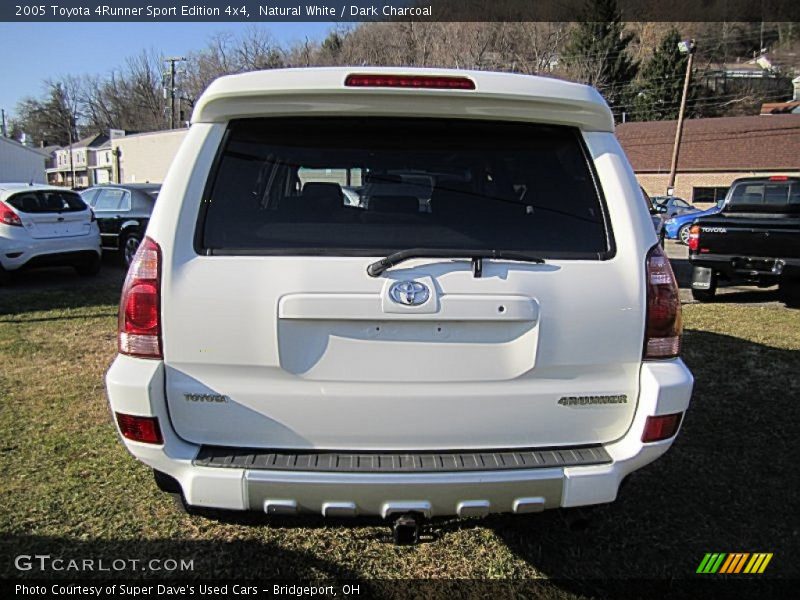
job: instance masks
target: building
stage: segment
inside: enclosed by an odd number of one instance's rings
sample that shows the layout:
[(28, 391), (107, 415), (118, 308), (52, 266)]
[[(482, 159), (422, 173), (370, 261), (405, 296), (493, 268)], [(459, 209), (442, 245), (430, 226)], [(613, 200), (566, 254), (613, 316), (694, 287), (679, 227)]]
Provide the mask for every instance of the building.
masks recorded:
[(800, 76), (792, 80), (793, 88), (793, 96), (792, 100), (781, 102), (772, 102), (762, 104), (761, 109), (761, 115), (792, 114), (800, 114)]
[[(755, 116), (696, 119), (685, 121), (676, 177), (674, 194), (700, 206), (708, 206), (724, 195), (734, 179), (747, 176), (789, 175), (800, 176), (800, 115), (785, 114), (773, 116)], [(631, 163), (640, 183), (650, 195), (664, 195), (667, 189), (677, 121), (628, 122), (617, 126), (616, 133)]]
[(69, 146), (63, 147), (55, 151), (55, 161), (47, 170), (48, 182), (53, 185), (59, 185), (74, 188), (84, 188), (92, 186), (96, 183), (94, 170), (90, 168), (95, 157), (95, 150), (108, 142), (110, 136), (103, 134), (94, 134), (76, 142)]
[(111, 139), (111, 158), (116, 162), (114, 166), (115, 180), (120, 183), (159, 183), (163, 182), (170, 165), (180, 146), (188, 130), (183, 128), (173, 130), (161, 131), (137, 134)]
[(45, 171), (46, 153), (40, 149), (26, 146), (12, 139), (0, 136), (0, 182), (21, 182), (46, 183)]
[(112, 149), (111, 140), (109, 139), (99, 146), (89, 148), (89, 170), (91, 174), (92, 185), (105, 184), (113, 182), (114, 162), (112, 158)]

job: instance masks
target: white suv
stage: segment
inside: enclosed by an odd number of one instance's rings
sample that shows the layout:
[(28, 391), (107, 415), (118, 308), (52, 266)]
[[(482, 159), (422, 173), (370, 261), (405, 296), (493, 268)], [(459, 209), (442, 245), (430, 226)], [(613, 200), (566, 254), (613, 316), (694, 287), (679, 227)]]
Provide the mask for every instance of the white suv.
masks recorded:
[(100, 268), (101, 251), (99, 230), (94, 214), (77, 193), (60, 187), (19, 183), (0, 183), (0, 284), (7, 279), (9, 272), (40, 266), (72, 266), (82, 275), (95, 275)]
[(154, 469), (161, 488), (179, 493), (188, 505), (281, 514), (479, 516), (494, 512), (520, 513), (611, 502), (625, 476), (662, 455), (672, 444), (690, 400), (693, 378), (680, 358), (681, 318), (676, 280), (654, 232), (637, 181), (615, 137), (611, 111), (593, 88), (552, 79), (497, 73), (419, 69), (329, 68), (256, 72), (217, 79), (196, 104), (190, 130), (168, 174), (144, 239), (124, 286), (119, 322), (119, 354), (107, 375), (108, 396), (123, 441), (133, 455)]

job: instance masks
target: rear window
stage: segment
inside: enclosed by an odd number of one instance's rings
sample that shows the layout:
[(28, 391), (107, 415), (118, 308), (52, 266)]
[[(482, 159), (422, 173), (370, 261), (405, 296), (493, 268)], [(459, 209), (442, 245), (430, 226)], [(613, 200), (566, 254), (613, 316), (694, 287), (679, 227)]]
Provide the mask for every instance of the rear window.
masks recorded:
[(97, 196), (100, 190), (96, 189), (97, 188), (93, 188), (84, 191), (80, 193), (81, 197), (88, 206), (93, 207)]
[(70, 191), (51, 191), (38, 190), (20, 193), (7, 200), (8, 203), (20, 212), (35, 214), (36, 213), (63, 212), (76, 212), (85, 210), (87, 206), (78, 194)]
[(612, 249), (602, 201), (578, 130), (567, 127), (477, 121), (362, 118), (254, 119), (232, 121), (209, 183), (195, 242), (200, 253), (374, 255), (410, 248), (501, 250), (534, 252), (544, 257), (604, 259)]
[(800, 182), (746, 182), (735, 185), (725, 210), (732, 212), (795, 212), (800, 210)]
[(96, 198), (93, 206), (96, 212), (113, 211), (122, 211), (129, 210), (131, 201), (129, 192), (125, 190), (114, 188), (101, 189)]

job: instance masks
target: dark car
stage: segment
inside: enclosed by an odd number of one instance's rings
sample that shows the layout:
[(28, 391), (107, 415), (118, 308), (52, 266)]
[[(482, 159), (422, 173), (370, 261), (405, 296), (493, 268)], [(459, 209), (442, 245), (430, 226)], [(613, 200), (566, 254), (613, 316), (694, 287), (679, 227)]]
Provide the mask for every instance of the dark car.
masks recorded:
[(666, 210), (654, 203), (644, 188), (640, 186), (641, 192), (649, 211), (652, 223), (656, 233), (662, 246), (664, 241), (664, 233), (665, 211)]
[(690, 229), (689, 244), (689, 260), (693, 267), (692, 282), (692, 294), (695, 299), (705, 302), (713, 301), (719, 282), (766, 287), (778, 284), (780, 296), (788, 306), (800, 307), (800, 177), (779, 176), (742, 178), (733, 182), (720, 211), (716, 214), (697, 219)]
[(94, 210), (99, 225), (103, 249), (118, 252), (125, 265), (129, 265), (143, 237), (160, 189), (160, 184), (108, 184), (89, 188), (81, 193), (82, 198)]

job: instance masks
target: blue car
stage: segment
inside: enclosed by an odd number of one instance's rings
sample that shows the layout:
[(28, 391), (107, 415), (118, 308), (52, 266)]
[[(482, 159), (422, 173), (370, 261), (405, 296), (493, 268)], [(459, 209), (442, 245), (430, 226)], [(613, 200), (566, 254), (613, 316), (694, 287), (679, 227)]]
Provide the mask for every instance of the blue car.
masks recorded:
[(677, 239), (684, 244), (688, 244), (689, 230), (692, 223), (697, 218), (718, 213), (724, 203), (724, 198), (721, 198), (716, 205), (703, 211), (696, 211), (686, 213), (667, 219), (664, 224), (665, 237), (669, 239)]

